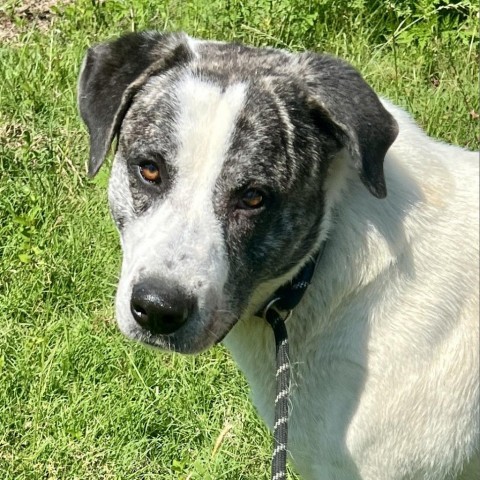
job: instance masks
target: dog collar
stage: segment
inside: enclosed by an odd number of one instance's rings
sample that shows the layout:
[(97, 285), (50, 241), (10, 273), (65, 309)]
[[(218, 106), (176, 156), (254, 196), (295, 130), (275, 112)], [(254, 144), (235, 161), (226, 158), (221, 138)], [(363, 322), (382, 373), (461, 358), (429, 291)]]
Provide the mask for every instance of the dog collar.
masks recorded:
[(286, 312), (290, 312), (298, 305), (311, 282), (318, 261), (322, 255), (325, 247), (325, 242), (323, 242), (316, 254), (311, 257), (293, 279), (278, 288), (265, 303), (263, 307), (255, 315), (262, 318), (266, 318), (266, 313), (270, 308), (274, 308), (278, 311)]

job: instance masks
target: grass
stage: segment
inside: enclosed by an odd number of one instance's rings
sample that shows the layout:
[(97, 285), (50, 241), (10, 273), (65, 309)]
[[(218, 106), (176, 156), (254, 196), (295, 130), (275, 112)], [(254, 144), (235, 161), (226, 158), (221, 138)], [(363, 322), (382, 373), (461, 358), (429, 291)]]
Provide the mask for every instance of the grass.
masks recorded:
[(473, 149), (478, 148), (478, 44), (474, 3), (419, 2), (417, 10), (397, 10), (387, 2), (279, 1), (242, 2), (235, 0), (146, 2), (141, 0), (100, 2), (83, 0), (56, 6), (50, 15), (27, 17), (18, 1), (8, 0), (0, 12), (0, 22), (14, 31), (0, 46), (0, 386), (0, 471), (5, 479), (268, 479), (271, 439), (248, 400), (248, 387), (227, 353), (221, 346), (194, 358), (156, 353), (122, 339), (113, 321), (113, 300), (120, 259), (117, 235), (111, 223), (106, 204), (107, 167), (93, 182), (86, 179), (87, 135), (77, 116), (75, 96), (77, 72), (85, 50), (90, 44), (124, 31), (144, 28), (183, 29), (194, 35), (288, 48), (325, 50), (344, 57), (357, 66), (376, 90), (406, 108), (432, 136)]

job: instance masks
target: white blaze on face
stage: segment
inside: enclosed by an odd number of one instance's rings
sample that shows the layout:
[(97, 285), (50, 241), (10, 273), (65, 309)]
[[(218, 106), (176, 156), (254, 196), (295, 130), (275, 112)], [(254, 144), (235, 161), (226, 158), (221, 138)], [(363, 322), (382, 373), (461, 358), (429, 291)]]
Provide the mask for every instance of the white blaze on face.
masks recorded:
[[(244, 84), (236, 84), (229, 87), (224, 91), (218, 86), (195, 78), (188, 77), (180, 84), (176, 93), (181, 110), (178, 123), (179, 143), (180, 147), (176, 163), (178, 170), (177, 184), (175, 190), (178, 195), (183, 196), (195, 192), (195, 200), (211, 203), (211, 197), (215, 183), (221, 171), (230, 142), (236, 119), (244, 104), (246, 88)], [(197, 205), (191, 205), (194, 209)]]
[[(224, 307), (222, 294), (228, 271), (222, 228), (214, 213), (213, 196), (216, 182), (221, 172), (230, 144), (236, 121), (245, 101), (246, 86), (242, 84), (233, 85), (223, 90), (217, 85), (188, 76), (178, 84), (175, 90), (179, 111), (176, 122), (178, 149), (173, 163), (175, 175), (171, 189), (163, 200), (154, 203), (152, 208), (131, 223), (123, 233), (123, 244), (124, 255), (121, 279), (117, 296), (117, 315), (121, 330), (133, 337), (137, 328), (129, 311), (128, 304), (133, 286), (141, 276), (155, 276), (177, 285), (196, 296), (199, 307), (208, 317), (215, 309)], [(202, 323), (209, 324), (209, 318), (204, 318)], [(215, 330), (214, 325), (208, 325), (209, 330)]]

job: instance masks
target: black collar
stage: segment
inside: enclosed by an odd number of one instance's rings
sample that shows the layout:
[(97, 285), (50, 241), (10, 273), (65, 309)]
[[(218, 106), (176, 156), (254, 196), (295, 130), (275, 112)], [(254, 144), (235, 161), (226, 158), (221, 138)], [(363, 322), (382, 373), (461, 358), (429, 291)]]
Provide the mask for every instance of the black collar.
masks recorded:
[(264, 318), (267, 310), (272, 307), (279, 311), (283, 311), (287, 312), (293, 310), (300, 302), (306, 290), (310, 284), (318, 261), (322, 255), (325, 247), (325, 240), (315, 255), (311, 257), (293, 279), (288, 282), (277, 289), (265, 303), (263, 307), (255, 315)]

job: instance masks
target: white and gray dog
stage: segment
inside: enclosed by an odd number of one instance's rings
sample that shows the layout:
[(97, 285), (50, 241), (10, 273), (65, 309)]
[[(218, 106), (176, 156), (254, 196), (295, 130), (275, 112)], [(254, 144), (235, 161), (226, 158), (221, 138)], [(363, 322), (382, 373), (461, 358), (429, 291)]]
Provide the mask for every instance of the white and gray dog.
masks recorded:
[(478, 155), (428, 138), (402, 110), (379, 98), (352, 67), (335, 57), (192, 39), (185, 34), (133, 33), (89, 49), (79, 80), (79, 108), (90, 134), (89, 175), (96, 175), (113, 141), (118, 138), (109, 191), (111, 210), (122, 237), (123, 263), (116, 304), (118, 325), (128, 337), (162, 349), (186, 353), (197, 353), (223, 340), (251, 384), (255, 406), (271, 428), (275, 395), (275, 353), (271, 328), (254, 314), (277, 288), (289, 280), (322, 248), (312, 283), (288, 322), (292, 375), (289, 453), (302, 478), (319, 480), (472, 479), (479, 475), (478, 182)]

